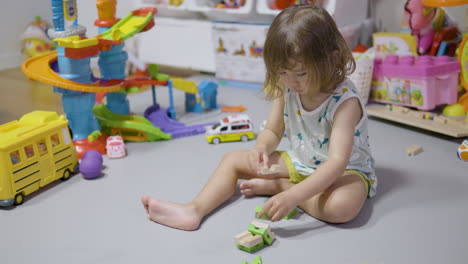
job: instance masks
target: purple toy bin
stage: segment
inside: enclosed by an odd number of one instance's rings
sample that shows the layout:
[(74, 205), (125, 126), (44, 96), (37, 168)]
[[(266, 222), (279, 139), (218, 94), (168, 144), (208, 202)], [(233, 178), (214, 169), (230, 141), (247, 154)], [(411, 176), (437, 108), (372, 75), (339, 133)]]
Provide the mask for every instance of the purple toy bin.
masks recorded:
[(85, 153), (82, 158), (80, 164), (80, 171), (84, 178), (87, 179), (94, 179), (100, 176), (102, 170), (103, 160), (102, 156), (98, 151), (94, 150), (90, 150)]

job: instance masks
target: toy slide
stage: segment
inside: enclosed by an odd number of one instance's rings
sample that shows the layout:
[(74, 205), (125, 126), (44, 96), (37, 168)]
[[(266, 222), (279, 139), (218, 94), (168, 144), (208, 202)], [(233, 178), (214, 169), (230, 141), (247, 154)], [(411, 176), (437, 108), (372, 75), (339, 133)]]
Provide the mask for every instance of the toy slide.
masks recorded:
[(147, 25), (152, 21), (154, 16), (156, 12), (156, 8), (141, 8), (131, 12), (108, 30), (96, 37), (108, 40), (118, 40), (123, 41), (127, 39), (144, 30)]
[(101, 80), (95, 83), (89, 84), (78, 83), (64, 78), (54, 71), (52, 65), (57, 63), (57, 51), (53, 51), (48, 53), (31, 58), (25, 61), (22, 66), (22, 71), (29, 79), (66, 89), (84, 92), (118, 92), (121, 88), (121, 83), (109, 83), (106, 85)]
[(160, 109), (158, 105), (153, 105), (146, 110), (144, 116), (155, 126), (160, 127), (163, 132), (171, 134), (173, 138), (177, 138), (190, 136), (205, 133), (205, 126), (211, 126), (216, 122), (196, 125), (191, 126), (187, 126), (168, 117), (168, 109)]
[(171, 135), (163, 132), (144, 117), (133, 115), (124, 115), (116, 114), (107, 109), (104, 105), (100, 104), (93, 107), (93, 112), (99, 123), (105, 132), (110, 135), (116, 134), (121, 134), (125, 141), (150, 141), (167, 140), (171, 139)]

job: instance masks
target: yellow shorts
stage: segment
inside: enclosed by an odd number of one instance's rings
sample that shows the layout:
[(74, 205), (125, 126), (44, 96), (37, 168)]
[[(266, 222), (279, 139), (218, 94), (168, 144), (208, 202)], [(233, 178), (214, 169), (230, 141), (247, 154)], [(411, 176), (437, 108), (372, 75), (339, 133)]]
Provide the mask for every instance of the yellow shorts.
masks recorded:
[[(307, 178), (309, 176), (305, 176), (297, 172), (287, 152), (285, 151), (278, 151), (278, 152), (284, 161), (287, 167), (290, 181), (293, 183), (298, 183)], [(367, 195), (369, 194), (369, 190), (370, 184), (369, 180), (360, 172), (356, 170), (345, 170), (345, 172), (352, 173), (360, 177), (363, 181), (365, 185), (366, 189)]]

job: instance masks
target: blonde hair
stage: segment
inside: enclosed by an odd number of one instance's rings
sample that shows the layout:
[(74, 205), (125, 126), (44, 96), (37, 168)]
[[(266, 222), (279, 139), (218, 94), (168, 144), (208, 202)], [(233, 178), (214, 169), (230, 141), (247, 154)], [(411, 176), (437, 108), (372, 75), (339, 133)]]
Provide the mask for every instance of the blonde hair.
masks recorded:
[(286, 69), (292, 69), (296, 63), (302, 63), (304, 66), (308, 75), (310, 84), (320, 85), (320, 92), (330, 93), (350, 74), (355, 70), (355, 62), (348, 46), (338, 29), (332, 17), (323, 8), (310, 4), (304, 5), (294, 5), (282, 11), (273, 21), (268, 31), (264, 47), (264, 60), (266, 67), (266, 80), (263, 89), (269, 99), (274, 99), (279, 97), (285, 92), (279, 81), (279, 71)]

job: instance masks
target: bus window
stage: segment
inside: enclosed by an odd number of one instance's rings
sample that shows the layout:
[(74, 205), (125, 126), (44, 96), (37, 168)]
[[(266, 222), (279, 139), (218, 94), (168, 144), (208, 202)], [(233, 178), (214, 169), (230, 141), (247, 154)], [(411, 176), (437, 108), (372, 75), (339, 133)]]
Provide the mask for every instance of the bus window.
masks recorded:
[(40, 140), (37, 144), (37, 146), (39, 150), (39, 154), (42, 156), (48, 153), (47, 147), (46, 143), (44, 139)]
[(24, 147), (24, 149), (25, 153), (27, 158), (30, 158), (34, 156), (34, 152), (33, 145), (31, 144)]
[(59, 145), (60, 144), (60, 140), (58, 134), (55, 134), (51, 136), (51, 141), (52, 147), (55, 147)]
[(68, 145), (71, 142), (70, 137), (69, 131), (68, 128), (63, 128), (62, 131), (63, 138), (64, 140), (64, 144)]
[(10, 153), (10, 158), (12, 165), (19, 164), (17, 163), (21, 162), (21, 160), (20, 155), (18, 150), (14, 151)]

